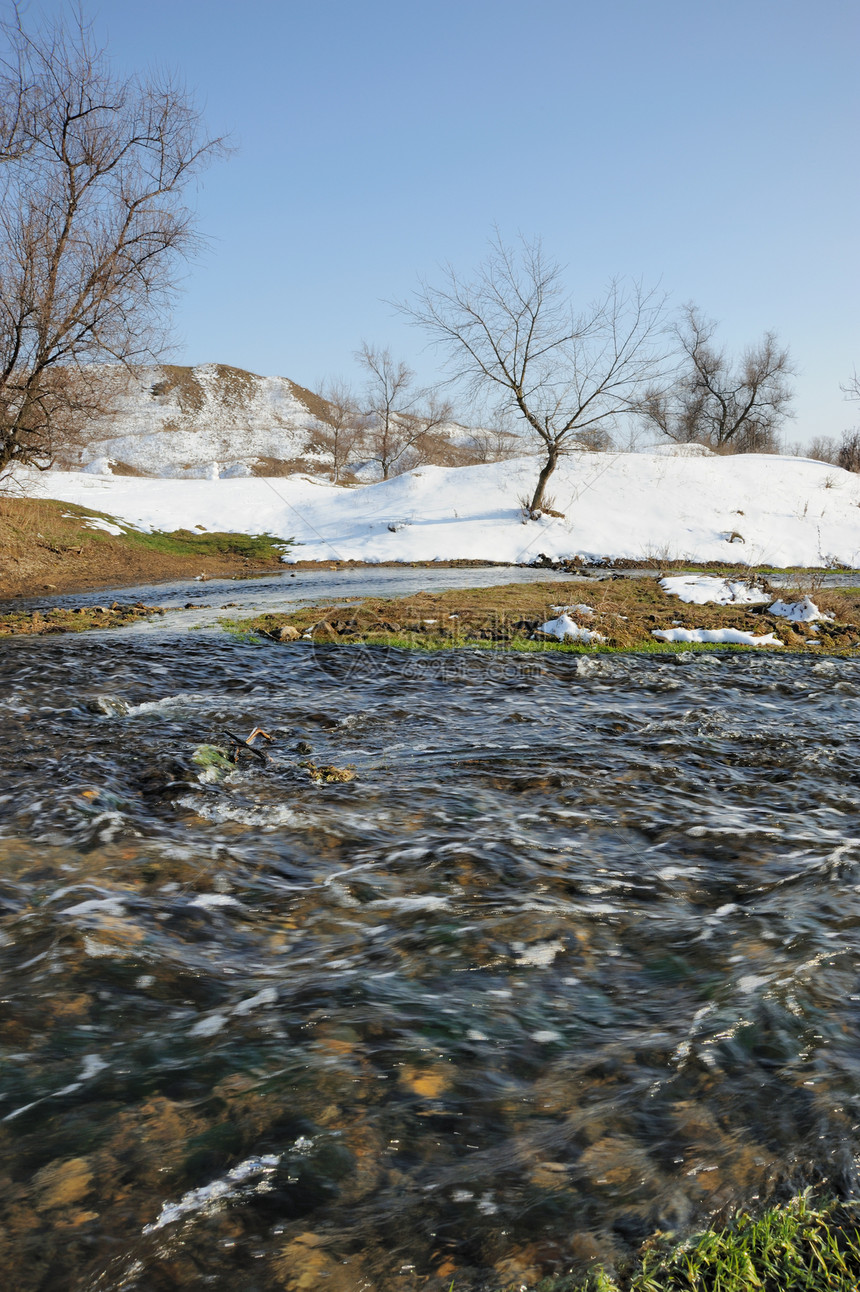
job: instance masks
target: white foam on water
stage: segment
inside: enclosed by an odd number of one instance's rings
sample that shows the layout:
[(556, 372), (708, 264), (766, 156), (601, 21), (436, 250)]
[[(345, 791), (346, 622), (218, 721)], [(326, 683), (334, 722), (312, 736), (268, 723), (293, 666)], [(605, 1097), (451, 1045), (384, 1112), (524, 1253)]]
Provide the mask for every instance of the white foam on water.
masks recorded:
[(429, 895), (423, 896), (377, 899), (367, 904), (372, 907), (385, 907), (395, 911), (406, 912), (424, 910), (446, 909), (449, 905), (447, 898)]
[(143, 1234), (152, 1233), (172, 1223), (186, 1215), (198, 1212), (208, 1213), (217, 1208), (237, 1192), (237, 1187), (257, 1176), (268, 1177), (281, 1161), (281, 1155), (268, 1154), (249, 1158), (232, 1169), (224, 1176), (204, 1186), (185, 1193), (177, 1203), (163, 1203), (158, 1219), (142, 1229)]
[(278, 805), (246, 807), (223, 800), (210, 801), (193, 795), (188, 795), (178, 800), (178, 804), (188, 808), (204, 819), (216, 824), (231, 822), (265, 828), (276, 828), (280, 826), (297, 823), (300, 819), (294, 811), (285, 805)]
[(564, 950), (564, 943), (559, 940), (553, 940), (531, 944), (527, 946), (521, 943), (514, 943), (513, 947), (517, 954), (516, 963), (520, 965), (529, 965), (539, 967), (545, 967), (551, 964), (559, 953)]
[(215, 1035), (226, 1026), (228, 1019), (227, 1015), (221, 1014), (213, 1014), (203, 1018), (191, 1027), (188, 1034), (192, 1036), (197, 1036), (206, 1037)]
[(233, 1010), (233, 1015), (243, 1016), (260, 1006), (276, 1003), (278, 999), (278, 991), (273, 987), (266, 987), (254, 995), (240, 1002)]

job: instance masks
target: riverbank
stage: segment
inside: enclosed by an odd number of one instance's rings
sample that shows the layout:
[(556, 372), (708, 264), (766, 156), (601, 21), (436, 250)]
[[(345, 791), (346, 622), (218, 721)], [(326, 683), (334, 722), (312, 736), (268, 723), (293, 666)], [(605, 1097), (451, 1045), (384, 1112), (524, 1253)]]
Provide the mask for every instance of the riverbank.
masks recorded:
[[(255, 633), (275, 642), (306, 641), (353, 646), (382, 646), (433, 651), (467, 647), (519, 651), (651, 651), (727, 644), (786, 648), (814, 653), (856, 653), (860, 644), (860, 588), (822, 589), (807, 582), (791, 590), (772, 588), (763, 577), (750, 584), (733, 583), (714, 576), (697, 579), (698, 586), (719, 596), (721, 588), (734, 588), (739, 599), (747, 586), (758, 601), (687, 603), (669, 590), (676, 581), (651, 578), (608, 578), (592, 584), (564, 582), (428, 592), (400, 598), (366, 598), (351, 606), (310, 605), (282, 614), (265, 614), (235, 621), (235, 631)], [(818, 616), (805, 622), (778, 612), (780, 607), (804, 606), (807, 600)]]
[[(291, 550), (291, 540), (267, 534), (178, 530), (145, 532), (119, 525), (111, 514), (51, 499), (0, 497), (0, 600), (38, 596), (42, 593), (68, 594), (102, 588), (120, 588), (185, 579), (247, 578), (270, 572), (286, 573), (282, 557)], [(373, 569), (402, 567), (405, 563), (394, 559), (381, 562), (290, 559), (289, 572), (364, 568)], [(406, 562), (414, 568), (472, 568), (495, 563), (465, 558), (460, 560)]]
[(8, 497), (0, 497), (0, 599), (52, 593), (76, 592), (94, 588), (128, 586), (180, 578), (242, 576), (261, 570), (282, 569), (282, 557), (290, 542), (275, 536), (185, 530), (144, 532), (119, 527), (109, 515), (84, 507), (48, 499)]
[(95, 629), (118, 628), (152, 616), (166, 614), (162, 607), (113, 602), (109, 605), (85, 606), (70, 608), (52, 608), (47, 610), (15, 611), (0, 614), (0, 637), (19, 636), (37, 636), (60, 633), (77, 633)]

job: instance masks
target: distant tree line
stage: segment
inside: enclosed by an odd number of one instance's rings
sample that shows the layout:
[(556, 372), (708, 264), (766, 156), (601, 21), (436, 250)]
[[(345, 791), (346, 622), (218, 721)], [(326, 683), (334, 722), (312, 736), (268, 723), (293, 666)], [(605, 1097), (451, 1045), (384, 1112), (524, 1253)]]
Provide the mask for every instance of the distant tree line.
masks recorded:
[[(795, 450), (799, 455), (803, 455), (835, 465), (849, 471), (860, 473), (860, 428), (855, 427), (844, 431), (839, 441), (830, 436), (816, 436), (805, 451), (799, 447)], [(860, 401), (860, 376), (855, 372), (850, 381), (841, 388), (847, 399), (853, 401)]]

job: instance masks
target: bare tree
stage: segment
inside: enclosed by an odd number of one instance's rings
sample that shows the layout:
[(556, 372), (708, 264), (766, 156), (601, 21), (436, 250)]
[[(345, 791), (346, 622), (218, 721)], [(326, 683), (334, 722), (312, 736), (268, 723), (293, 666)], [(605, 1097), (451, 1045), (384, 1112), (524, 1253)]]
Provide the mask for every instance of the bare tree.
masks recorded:
[(519, 445), (519, 437), (505, 425), (496, 420), (491, 426), (472, 428), (467, 437), (467, 445), (476, 463), (487, 464), (509, 459), (515, 456)]
[[(838, 465), (849, 471), (860, 472), (860, 427), (844, 431), (836, 460)], [(855, 401), (860, 401), (860, 374), (855, 370), (852, 377), (846, 385), (840, 387), (848, 400)]]
[(836, 466), (848, 471), (860, 473), (860, 428), (843, 431), (840, 442), (831, 436), (820, 435), (813, 438), (808, 447), (797, 444), (789, 451), (793, 456), (806, 457)]
[(806, 457), (834, 465), (838, 463), (839, 445), (832, 436), (819, 435), (814, 437), (807, 448), (799, 444), (794, 446), (793, 456)]
[(104, 410), (104, 385), (95, 366), (105, 360), (132, 364), (156, 357), (166, 342), (163, 320), (174, 293), (178, 263), (196, 248), (192, 212), (182, 199), (189, 182), (224, 145), (204, 135), (201, 119), (187, 91), (169, 75), (118, 77), (81, 16), (25, 31), (17, 10), (0, 30), (0, 210), (0, 475), (17, 462), (47, 469), (55, 454), (93, 414)]
[(384, 480), (416, 465), (426, 457), (422, 449), (433, 432), (452, 419), (451, 406), (434, 392), (416, 387), (414, 373), (404, 361), (395, 360), (388, 349), (377, 348), (364, 343), (356, 357), (367, 373), (365, 414), (368, 420), (368, 429), (365, 439), (365, 451), (369, 460), (378, 463)]
[(637, 409), (644, 422), (677, 443), (701, 443), (716, 450), (725, 449), (735, 452), (776, 452), (778, 429), (790, 414), (793, 392), (789, 379), (794, 372), (788, 350), (779, 347), (774, 332), (767, 332), (759, 343), (748, 347), (736, 363), (712, 343), (717, 324), (704, 318), (695, 305), (687, 304), (675, 330), (681, 357), (671, 384), (655, 385), (647, 390)]
[(840, 387), (847, 399), (854, 401), (860, 401), (860, 374), (855, 370), (850, 380), (844, 385)]
[(544, 460), (530, 506), (532, 513), (540, 510), (546, 486), (564, 451), (602, 437), (659, 370), (659, 346), (664, 300), (657, 292), (613, 281), (601, 299), (578, 312), (563, 283), (561, 266), (545, 257), (539, 240), (521, 239), (516, 250), (505, 245), (496, 233), (489, 254), (470, 281), (462, 281), (450, 266), (440, 288), (424, 283), (412, 302), (399, 307), (445, 351), (451, 380), (462, 383), (474, 398), (496, 394), (502, 412), (515, 412), (541, 448)]
[(332, 459), (332, 482), (338, 483), (349, 462), (363, 446), (368, 426), (368, 419), (361, 412), (358, 400), (344, 380), (335, 379), (327, 382), (320, 393), (325, 406), (321, 416), (324, 428), (314, 427), (314, 442), (319, 442)]

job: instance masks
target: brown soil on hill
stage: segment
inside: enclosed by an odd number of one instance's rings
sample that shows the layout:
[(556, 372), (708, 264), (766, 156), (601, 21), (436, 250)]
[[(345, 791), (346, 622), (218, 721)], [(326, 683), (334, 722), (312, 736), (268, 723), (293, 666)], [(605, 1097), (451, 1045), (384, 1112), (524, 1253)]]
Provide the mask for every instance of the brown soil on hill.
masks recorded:
[(247, 575), (257, 570), (283, 569), (277, 550), (256, 552), (249, 556), (239, 551), (170, 551), (144, 546), (124, 536), (117, 537), (86, 527), (84, 520), (90, 513), (61, 503), (29, 499), (1, 498), (0, 503), (0, 598), (37, 597), (45, 593), (62, 593), (192, 578), (204, 572), (209, 577)]
[(196, 557), (168, 556), (151, 552), (129, 553), (117, 545), (118, 551), (99, 550), (76, 555), (38, 551), (11, 560), (3, 553), (0, 574), (0, 598), (37, 597), (44, 593), (68, 593), (103, 588), (118, 588), (192, 578), (204, 571), (208, 577), (228, 577), (250, 574), (258, 570), (283, 568), (276, 560), (262, 568), (259, 561), (252, 562), (237, 556), (214, 560), (209, 558), (203, 563)]

